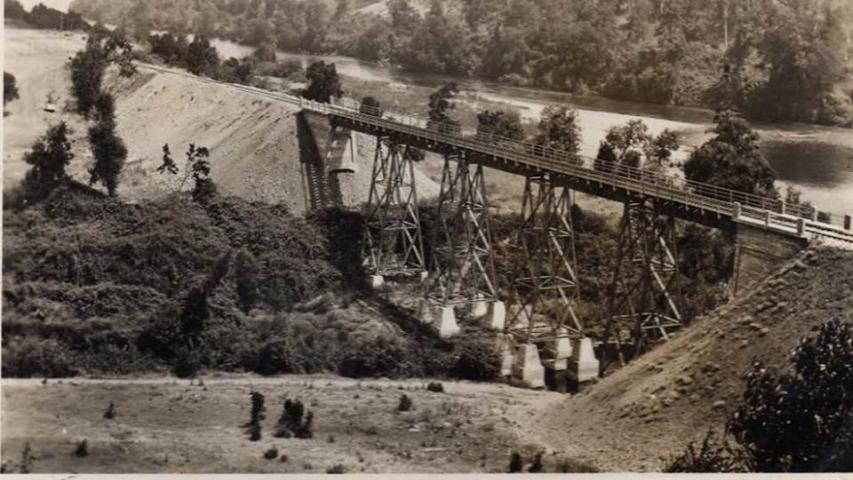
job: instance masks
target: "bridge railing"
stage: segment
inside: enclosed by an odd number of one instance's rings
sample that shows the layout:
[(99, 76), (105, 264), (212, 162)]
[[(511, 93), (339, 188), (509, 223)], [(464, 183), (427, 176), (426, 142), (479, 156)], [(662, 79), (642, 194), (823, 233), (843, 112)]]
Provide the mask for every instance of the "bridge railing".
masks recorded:
[[(435, 130), (442, 136), (433, 136), (433, 140), (465, 142), (467, 147), (505, 157), (512, 156), (513, 160), (543, 169), (548, 169), (645, 193), (726, 214), (733, 215), (735, 203), (748, 207), (741, 210), (743, 214), (754, 219), (764, 218), (766, 209), (777, 215), (771, 217), (774, 224), (796, 224), (799, 218), (805, 219), (805, 230), (813, 234), (853, 242), (850, 234), (839, 230), (845, 215), (818, 212), (812, 207), (801, 205), (787, 205), (781, 200), (762, 197), (716, 186), (663, 175), (656, 172), (619, 165), (613, 166), (613, 173), (602, 174), (596, 170), (596, 160), (540, 145), (504, 138), (482, 129), (478, 132), (465, 131), (456, 125), (445, 125), (429, 121), (421, 116), (388, 112), (361, 105), (353, 99), (336, 99), (333, 105), (312, 101), (296, 96), (196, 76), (180, 70), (135, 62), (141, 68), (182, 76), (206, 83), (222, 84), (251, 94), (285, 102), (325, 114), (333, 113), (366, 122), (381, 120), (387, 122), (390, 129), (405, 125), (414, 129), (409, 133), (424, 136), (424, 131)], [(453, 136), (441, 132), (454, 132)]]
[(685, 192), (719, 201), (724, 203), (712, 202), (717, 209), (726, 206), (729, 214), (734, 203), (744, 206), (817, 222), (841, 225), (844, 216), (820, 212), (808, 205), (790, 204), (780, 199), (776, 199), (667, 175), (647, 169), (609, 163), (543, 145), (506, 138), (481, 128), (466, 135), (458, 125), (436, 122), (416, 115), (393, 113), (362, 104), (352, 99), (337, 99), (335, 106), (363, 116), (360, 120), (373, 121), (386, 120), (433, 131), (442, 136), (433, 139), (437, 141), (461, 140), (476, 141), (479, 148), (486, 146), (499, 148), (503, 153), (510, 151), (525, 154), (528, 158), (523, 162), (542, 169), (548, 163), (548, 168), (558, 170), (568, 165), (578, 165), (590, 170), (599, 170), (611, 174), (604, 181), (612, 183), (617, 176), (643, 186), (650, 185), (655, 187), (663, 185), (674, 186)]

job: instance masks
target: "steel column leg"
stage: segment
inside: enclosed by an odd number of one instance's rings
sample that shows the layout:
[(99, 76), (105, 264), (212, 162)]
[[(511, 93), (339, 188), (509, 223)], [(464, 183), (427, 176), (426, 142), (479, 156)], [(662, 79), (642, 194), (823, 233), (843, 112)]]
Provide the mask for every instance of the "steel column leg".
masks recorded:
[(463, 155), (449, 154), (445, 158), (438, 208), (439, 224), (436, 229), (432, 244), (433, 251), (430, 276), (426, 284), (425, 295), (430, 304), (447, 307), (495, 301), (497, 297), (491, 233), (483, 169), (482, 165), (470, 164)]
[[(634, 343), (635, 354), (639, 354), (652, 341), (668, 339), (668, 334), (682, 325), (682, 319), (678, 306), (680, 295), (676, 257), (674, 253), (674, 218), (664, 218), (655, 207), (640, 203), (626, 203), (622, 220), (612, 282), (609, 289), (608, 314), (604, 336), (605, 343), (615, 342), (622, 362), (621, 343), (627, 332)], [(601, 368), (607, 368), (604, 362)]]
[(420, 273), (426, 270), (420, 219), (418, 211), (416, 186), (414, 176), (414, 167), (408, 146), (398, 144), (390, 137), (378, 137), (368, 201), (366, 208), (365, 255), (365, 265), (368, 271), (375, 275), (395, 275)]

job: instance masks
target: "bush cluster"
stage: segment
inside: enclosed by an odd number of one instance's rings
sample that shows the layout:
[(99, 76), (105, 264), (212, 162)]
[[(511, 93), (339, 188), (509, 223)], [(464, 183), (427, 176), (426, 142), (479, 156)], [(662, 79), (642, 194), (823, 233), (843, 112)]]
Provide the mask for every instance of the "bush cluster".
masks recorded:
[(307, 411), (301, 401), (287, 399), (284, 404), (282, 414), (278, 421), (277, 429), (274, 435), (278, 438), (287, 438), (308, 439), (313, 438), (313, 412)]

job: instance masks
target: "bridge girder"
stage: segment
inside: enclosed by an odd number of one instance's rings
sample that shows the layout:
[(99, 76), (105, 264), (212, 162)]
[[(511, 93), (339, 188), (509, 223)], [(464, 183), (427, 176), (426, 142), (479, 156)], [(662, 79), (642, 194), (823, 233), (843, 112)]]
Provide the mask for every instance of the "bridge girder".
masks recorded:
[(558, 186), (551, 174), (527, 175), (523, 199), (522, 214), (523, 221), (515, 246), (520, 249), (525, 262), (515, 277), (514, 289), (520, 308), (513, 314), (506, 329), (521, 343), (526, 344), (571, 337), (578, 338), (583, 336), (583, 326), (575, 311), (579, 295), (577, 268), (571, 207), (573, 202), (571, 189)]
[[(622, 340), (634, 341), (635, 353), (642, 351), (651, 341), (668, 339), (669, 333), (682, 326), (682, 317), (678, 307), (680, 299), (677, 262), (675, 252), (675, 229), (674, 218), (670, 215), (664, 215), (663, 210), (652, 202), (626, 202), (621, 223), (617, 251), (608, 298), (607, 316), (603, 338), (605, 349), (611, 341), (615, 343), (620, 361), (624, 363), (622, 352)], [(602, 368), (606, 368), (606, 362), (602, 362)]]
[(365, 251), (365, 267), (374, 275), (396, 275), (418, 273), (426, 270), (423, 242), (413, 162), (408, 146), (397, 143), (392, 137), (378, 136), (368, 200), (366, 208)]

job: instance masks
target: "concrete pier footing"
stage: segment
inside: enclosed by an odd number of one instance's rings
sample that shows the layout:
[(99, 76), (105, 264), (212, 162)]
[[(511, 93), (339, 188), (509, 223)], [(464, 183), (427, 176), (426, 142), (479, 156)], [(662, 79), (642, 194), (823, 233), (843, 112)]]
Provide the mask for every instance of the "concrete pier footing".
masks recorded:
[(515, 342), (512, 336), (508, 334), (499, 333), (497, 334), (496, 351), (501, 361), (500, 377), (510, 377), (512, 374), (512, 367), (514, 363), (515, 355)]
[(599, 371), (599, 361), (595, 356), (592, 339), (584, 337), (574, 341), (572, 357), (568, 361), (569, 373), (579, 384), (597, 378)]
[(488, 310), (488, 318), (489, 326), (492, 330), (503, 331), (505, 327), (506, 319), (506, 307), (503, 301), (495, 301), (490, 304)]
[(382, 275), (371, 275), (369, 279), (369, 283), (371, 288), (374, 289), (379, 289), (383, 287), (385, 283), (384, 278)]
[(479, 300), (471, 304), (471, 317), (475, 319), (479, 319), (484, 317), (488, 314), (489, 308), (489, 302), (483, 300)]
[(421, 323), (430, 325), (434, 328), (441, 338), (450, 338), (460, 332), (460, 328), (457, 323), (454, 308), (451, 306), (445, 306), (437, 305), (427, 299), (422, 299), (420, 306), (420, 317)]
[(512, 368), (511, 383), (514, 385), (527, 388), (543, 388), (545, 385), (545, 370), (540, 360), (537, 346), (534, 344), (524, 344), (518, 346)]
[(433, 320), (432, 324), (441, 338), (449, 338), (456, 335), (460, 332), (460, 328), (457, 323), (456, 319), (455, 312), (452, 306), (437, 306), (433, 314)]

